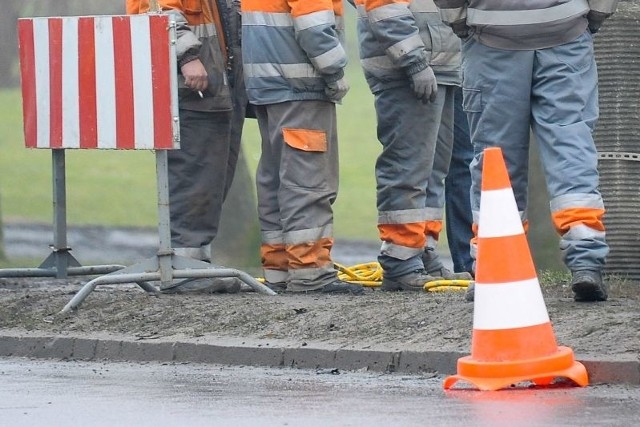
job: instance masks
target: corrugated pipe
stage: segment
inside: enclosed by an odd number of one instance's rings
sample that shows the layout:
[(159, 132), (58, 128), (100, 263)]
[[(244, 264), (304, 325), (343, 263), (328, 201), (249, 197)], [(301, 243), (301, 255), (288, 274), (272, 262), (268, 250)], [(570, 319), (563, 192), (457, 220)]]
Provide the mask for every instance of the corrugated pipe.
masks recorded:
[(605, 272), (626, 278), (633, 281), (640, 281), (640, 4), (634, 1), (624, 1), (619, 3), (617, 12), (603, 26), (595, 37), (595, 49), (599, 75), (600, 117), (594, 136), (599, 155), (600, 189), (607, 209), (604, 220), (610, 251)]

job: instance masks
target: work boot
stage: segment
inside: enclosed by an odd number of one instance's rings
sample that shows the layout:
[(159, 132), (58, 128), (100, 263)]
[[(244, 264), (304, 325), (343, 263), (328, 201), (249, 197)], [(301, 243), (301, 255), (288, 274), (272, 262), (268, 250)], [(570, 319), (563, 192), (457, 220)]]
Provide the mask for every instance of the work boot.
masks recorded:
[(235, 277), (215, 277), (212, 278), (177, 279), (178, 281), (174, 286), (165, 289), (161, 289), (162, 293), (178, 294), (185, 293), (239, 293), (242, 285), (242, 281)]
[(422, 260), (426, 271), (429, 275), (441, 277), (446, 280), (471, 280), (473, 279), (470, 273), (466, 272), (455, 273), (445, 267), (442, 263), (438, 255), (433, 248), (427, 248), (422, 255)]
[(327, 284), (320, 288), (302, 292), (309, 293), (339, 294), (364, 295), (364, 290), (363, 286), (359, 285), (351, 284), (338, 279), (334, 280), (334, 281)]
[(286, 292), (287, 286), (286, 282), (271, 282), (265, 281), (263, 284), (273, 291), (279, 294)]
[(475, 283), (471, 282), (473, 283), (470, 283), (466, 290), (465, 295), (465, 301), (470, 302), (474, 302), (474, 295), (475, 287)]
[(574, 293), (574, 300), (577, 302), (583, 302), (606, 301), (608, 297), (608, 288), (607, 283), (603, 282), (601, 272), (596, 270), (579, 270), (572, 272), (571, 286)]
[(437, 280), (442, 280), (442, 277), (428, 275), (425, 270), (419, 269), (396, 278), (388, 278), (383, 275), (383, 279), (381, 289), (383, 291), (400, 291), (404, 290), (409, 291), (423, 291), (425, 283)]
[[(169, 293), (173, 294), (182, 293), (239, 293), (243, 282), (239, 279), (235, 277), (213, 277), (211, 278), (185, 278), (175, 279), (170, 287), (161, 290), (162, 293)], [(198, 247), (178, 247), (173, 249), (176, 256), (191, 258), (195, 260), (210, 263), (211, 257), (210, 246), (209, 244)]]
[(204, 245), (199, 247), (179, 247), (173, 248), (174, 254), (177, 256), (190, 258), (201, 261), (207, 262), (211, 262), (211, 253), (209, 245)]

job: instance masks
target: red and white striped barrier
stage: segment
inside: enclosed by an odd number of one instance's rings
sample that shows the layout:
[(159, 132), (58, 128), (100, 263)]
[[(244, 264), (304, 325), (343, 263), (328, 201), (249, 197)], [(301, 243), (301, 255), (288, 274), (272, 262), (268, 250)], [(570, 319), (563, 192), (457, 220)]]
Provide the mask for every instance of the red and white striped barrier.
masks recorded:
[(179, 149), (179, 131), (177, 97), (177, 75), (172, 39), (175, 35), (167, 15), (136, 15), (127, 16), (63, 17), (27, 18), (18, 20), (19, 47), (22, 83), (25, 146), (32, 148), (66, 149), (71, 148), (96, 149)]

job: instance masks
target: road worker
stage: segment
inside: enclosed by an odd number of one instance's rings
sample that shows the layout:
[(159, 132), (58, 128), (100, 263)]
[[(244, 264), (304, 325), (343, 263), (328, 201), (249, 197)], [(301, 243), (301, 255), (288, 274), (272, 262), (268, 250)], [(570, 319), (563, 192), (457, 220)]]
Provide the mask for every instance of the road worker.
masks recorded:
[(355, 0), (358, 13), (358, 33), (361, 63), (368, 83), (375, 99), (378, 138), (383, 148), (376, 162), (378, 225), (382, 246), (378, 258), (383, 270), (382, 291), (406, 290), (421, 291), (427, 282), (438, 279), (471, 279), (469, 272), (453, 273), (444, 267), (435, 249), (442, 226), (444, 199), (444, 182), (451, 158), (453, 139), (454, 93), (460, 82), (460, 43), (451, 30), (443, 24), (433, 0)]
[(519, 211), (526, 230), (527, 216), (528, 155), (531, 128), (538, 144), (547, 184), (553, 223), (560, 236), (560, 249), (564, 262), (572, 274), (571, 284), (576, 301), (602, 301), (607, 299), (607, 287), (602, 278), (602, 271), (608, 251), (602, 219), (605, 209), (598, 187), (597, 153), (592, 135), (598, 116), (598, 84), (593, 42), (593, 36), (617, 7), (618, 0), (532, 0), (524, 2), (509, 2), (493, 0), (435, 0), (441, 9), (443, 19), (462, 40), (464, 108), (468, 116), (475, 157), (471, 164), (472, 176), (472, 204), (474, 223), (478, 223), (483, 148), (496, 146), (502, 149)]
[[(243, 79), (240, 45), (240, 11), (236, 0), (151, 0), (152, 5), (172, 14), (177, 21), (177, 39), (176, 48), (179, 76), (180, 149), (168, 151), (168, 166), (171, 243), (176, 255), (188, 257), (207, 262), (211, 261), (211, 243), (217, 235), (223, 203), (231, 186), (240, 147), (241, 133), (247, 102)], [(208, 278), (179, 282), (181, 289), (206, 289), (210, 291), (239, 292), (241, 281), (231, 278)], [(149, 0), (126, 0), (127, 14), (136, 14), (149, 12)]]
[(256, 176), (259, 220), (262, 238), (261, 257), (265, 280), (272, 289), (290, 292), (306, 292), (363, 294), (363, 287), (339, 281), (331, 257), (333, 222), (332, 205), (336, 198), (338, 187), (338, 146), (336, 122), (336, 106), (347, 92), (349, 87), (344, 76), (347, 59), (341, 40), (343, 29), (343, 6), (340, 0), (289, 1), (281, 0), (242, 0), (242, 40), (245, 80), (250, 102), (254, 105), (262, 139), (262, 150)]

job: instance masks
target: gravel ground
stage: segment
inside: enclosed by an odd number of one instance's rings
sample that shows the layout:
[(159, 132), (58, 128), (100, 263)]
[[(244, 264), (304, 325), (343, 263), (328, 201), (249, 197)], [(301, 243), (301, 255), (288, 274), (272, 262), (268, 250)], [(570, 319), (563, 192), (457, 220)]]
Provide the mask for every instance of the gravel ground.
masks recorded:
[[(463, 292), (383, 293), (374, 288), (368, 288), (364, 296), (291, 295), (267, 296), (250, 292), (235, 294), (197, 294), (149, 295), (134, 285), (102, 285), (91, 293), (75, 313), (64, 315), (57, 314), (90, 277), (75, 277), (70, 279), (0, 278), (0, 329), (47, 332), (62, 335), (76, 333), (116, 333), (140, 339), (186, 336), (190, 337), (211, 336), (244, 337), (265, 341), (284, 340), (301, 343), (323, 343), (361, 348), (372, 346), (408, 349), (452, 351), (469, 351), (473, 324), (473, 305), (464, 301)], [(640, 356), (640, 288), (638, 284), (612, 279), (610, 301), (586, 304), (573, 302), (566, 275), (541, 275), (542, 290), (558, 343), (570, 347), (578, 354)], [(69, 233), (70, 241), (100, 242), (103, 249), (119, 235), (123, 245), (115, 250), (130, 261), (153, 255), (154, 241), (150, 240), (147, 233), (118, 230), (104, 234), (106, 230), (88, 228), (84, 231), (75, 229)], [(335, 260), (346, 265), (374, 260), (377, 244), (358, 242), (337, 242)], [(5, 246), (9, 255), (14, 253), (15, 230), (5, 230)], [(42, 240), (44, 230), (32, 234)], [(74, 248), (85, 250), (84, 246), (75, 243)]]

